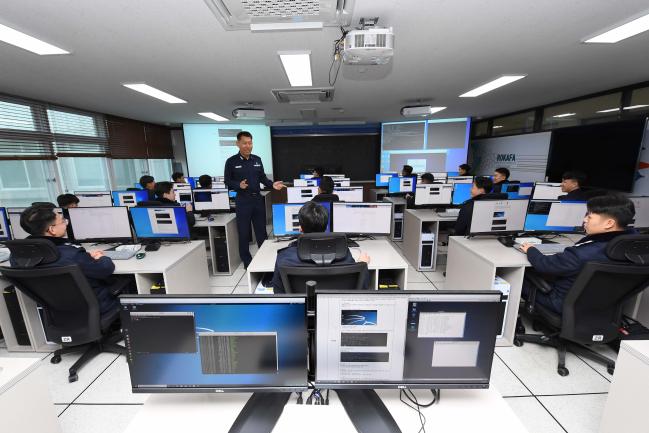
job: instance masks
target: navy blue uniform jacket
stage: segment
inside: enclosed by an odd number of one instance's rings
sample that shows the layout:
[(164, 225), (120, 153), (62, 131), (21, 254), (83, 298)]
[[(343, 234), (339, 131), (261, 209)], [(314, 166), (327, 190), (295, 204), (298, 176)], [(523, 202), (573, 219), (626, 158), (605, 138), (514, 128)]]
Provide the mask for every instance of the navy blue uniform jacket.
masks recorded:
[(561, 201), (588, 201), (589, 197), (589, 194), (585, 191), (580, 188), (579, 188), (570, 192), (565, 195), (560, 196), (557, 198)]
[[(268, 188), (272, 187), (273, 182), (266, 177), (261, 157), (251, 154), (247, 160), (239, 153), (227, 159), (224, 168), (224, 181), (226, 185), (230, 190), (234, 190), (238, 193), (260, 193), (259, 183), (263, 183)], [(244, 191), (240, 186), (240, 182), (246, 178), (248, 186)]]
[(625, 234), (632, 234), (636, 231), (632, 229), (625, 231), (610, 232), (586, 236), (578, 241), (574, 246), (566, 248), (563, 253), (551, 255), (544, 255), (532, 246), (527, 252), (528, 260), (535, 270), (541, 273), (557, 277), (555, 281), (549, 283), (554, 288), (548, 295), (557, 311), (562, 312), (564, 298), (576, 279), (585, 264), (590, 261), (607, 262), (611, 261), (605, 253), (608, 242), (617, 236)]
[[(278, 250), (276, 262), (272, 282), (275, 293), (285, 293), (285, 289), (282, 282), (279, 270), (280, 266), (318, 266), (314, 263), (301, 261), (298, 256), (297, 245), (297, 241), (291, 243), (285, 248)], [(356, 263), (348, 248), (347, 255), (342, 260), (333, 262), (331, 266), (348, 264), (352, 264)], [(364, 279), (363, 289), (367, 289), (369, 285), (369, 271)]]

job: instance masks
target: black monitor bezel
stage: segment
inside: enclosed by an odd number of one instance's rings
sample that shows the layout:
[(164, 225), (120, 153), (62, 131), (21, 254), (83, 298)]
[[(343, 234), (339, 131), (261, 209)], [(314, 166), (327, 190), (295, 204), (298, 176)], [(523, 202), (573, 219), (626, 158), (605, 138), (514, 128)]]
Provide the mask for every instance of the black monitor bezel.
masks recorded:
[[(313, 382), (315, 388), (328, 389), (402, 389), (406, 388), (415, 389), (485, 389), (489, 388), (491, 374), (486, 382), (447, 383), (431, 382), (413, 382), (407, 381), (342, 383), (317, 380), (317, 319), (314, 323), (313, 348), (314, 360), (316, 375)], [(337, 295), (382, 294), (441, 295), (470, 294), (476, 295), (489, 294), (499, 296), (499, 302), (502, 302), (502, 292), (495, 290), (414, 290), (383, 289), (379, 290), (315, 290), (315, 317), (317, 318), (317, 304), (318, 294)], [(496, 339), (494, 339), (494, 351), (496, 346)], [(492, 361), (491, 370), (493, 370), (493, 359)]]
[(189, 225), (189, 221), (187, 221), (188, 233), (188, 237), (142, 237), (138, 236), (135, 223), (133, 218), (131, 214), (131, 209), (135, 208), (142, 209), (150, 209), (173, 208), (182, 208), (185, 212), (185, 216), (187, 219), (186, 210), (184, 206), (166, 206), (133, 206), (127, 207), (129, 210), (129, 215), (131, 219), (134, 239), (138, 242), (146, 243), (147, 241), (166, 242), (186, 242), (191, 240), (191, 226)]
[(389, 236), (391, 233), (393, 228), (394, 212), (394, 203), (388, 201), (380, 202), (346, 202), (340, 201), (338, 202), (332, 202), (331, 205), (330, 220), (331, 218), (330, 227), (331, 232), (335, 232), (334, 227), (335, 219), (336, 218), (334, 209), (337, 203), (345, 205), (360, 205), (364, 204), (369, 205), (384, 205), (389, 204), (391, 208), (390, 229), (389, 233), (365, 232), (361, 231), (347, 232), (336, 232), (337, 233), (345, 233), (349, 236), (359, 235), (370, 236)]
[[(417, 184), (415, 187), (415, 197), (413, 203), (414, 208), (418, 209), (442, 207), (448, 206), (452, 206), (454, 189), (454, 185), (446, 183), (434, 183), (432, 184)], [(439, 203), (433, 204), (429, 203), (423, 204), (417, 204), (416, 202), (417, 192), (417, 188), (433, 186), (440, 186), (443, 185), (451, 185), (451, 195), (449, 203)]]
[(69, 209), (66, 209), (67, 213), (66, 217), (68, 218), (70, 230), (71, 238), (74, 242), (81, 243), (118, 243), (133, 242), (134, 238), (134, 230), (131, 224), (131, 219), (129, 211), (127, 206), (97, 206), (93, 207), (85, 207), (73, 208), (76, 209), (87, 209), (116, 208), (122, 208), (126, 209), (126, 213), (129, 224), (129, 228), (131, 232), (131, 237), (104, 237), (90, 238), (78, 239), (74, 234), (74, 226), (71, 220)]
[[(528, 203), (525, 209), (525, 218), (523, 222), (523, 227), (519, 230), (494, 231), (482, 232), (470, 232), (472, 223), (469, 226), (469, 231), (467, 237), (497, 236), (510, 236), (519, 234), (524, 232), (524, 224), (527, 217), (527, 213), (529, 206), (530, 199), (512, 199), (506, 198), (508, 199), (486, 200), (480, 200), (476, 201), (476, 203), (494, 201), (527, 201)], [(473, 212), (475, 212), (475, 203), (472, 210), (471, 221), (473, 221)]]
[[(230, 203), (229, 190), (226, 188), (196, 188), (191, 190), (193, 209), (196, 212), (221, 212), (225, 213), (230, 211), (231, 207), (230, 208)], [(224, 208), (196, 209), (196, 202), (194, 195), (196, 191), (202, 192), (211, 191), (209, 192), (216, 191), (220, 191), (218, 192), (224, 191), (228, 198), (227, 203), (228, 201), (228, 207)], [(202, 201), (198, 203), (203, 203)]]
[[(582, 226), (581, 230), (576, 229), (563, 231), (554, 230), (524, 230), (520, 233), (528, 234), (533, 236), (538, 235), (553, 235), (572, 234), (576, 234), (585, 235), (585, 231)], [(528, 206), (526, 213), (526, 221), (529, 214), (529, 209), (532, 202), (560, 203), (565, 202), (570, 203), (572, 202), (585, 203), (587, 202), (582, 200), (578, 201), (574, 201), (550, 200), (535, 200), (530, 198)]]
[[(131, 379), (131, 388), (133, 393), (220, 393), (265, 392), (302, 392), (308, 390), (308, 373), (307, 369), (308, 361), (308, 354), (306, 350), (308, 346), (307, 296), (298, 294), (260, 294), (245, 293), (241, 294), (197, 294), (179, 295), (167, 294), (161, 295), (145, 294), (139, 295), (131, 294), (119, 296), (120, 302), (120, 318), (127, 312), (122, 306), (121, 300), (136, 299), (189, 299), (193, 298), (200, 299), (210, 298), (219, 299), (227, 299), (248, 298), (261, 299), (296, 298), (304, 300), (304, 325), (305, 347), (305, 366), (304, 373), (305, 384), (303, 387), (299, 386), (279, 386), (223, 387), (186, 387), (163, 388), (159, 387), (141, 388), (137, 388), (133, 386), (132, 376)], [(128, 355), (126, 360), (129, 364), (129, 377), (130, 375), (130, 363)], [(128, 339), (126, 339), (126, 346), (128, 351)]]

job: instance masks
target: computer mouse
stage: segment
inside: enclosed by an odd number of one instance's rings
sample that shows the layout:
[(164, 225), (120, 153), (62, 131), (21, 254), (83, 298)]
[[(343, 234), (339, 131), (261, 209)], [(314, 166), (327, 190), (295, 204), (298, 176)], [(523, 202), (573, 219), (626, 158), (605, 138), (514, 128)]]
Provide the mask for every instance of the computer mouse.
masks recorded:
[(136, 259), (143, 259), (146, 255), (146, 253), (142, 252), (136, 254)]
[(211, 222), (215, 221), (214, 220), (214, 217), (210, 216), (209, 218), (208, 216), (208, 221)]

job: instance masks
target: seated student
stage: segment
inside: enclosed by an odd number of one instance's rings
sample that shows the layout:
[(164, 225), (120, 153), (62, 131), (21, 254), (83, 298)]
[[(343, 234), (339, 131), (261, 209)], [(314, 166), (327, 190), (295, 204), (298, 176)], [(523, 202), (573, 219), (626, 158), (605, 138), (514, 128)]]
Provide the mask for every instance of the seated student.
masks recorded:
[[(300, 210), (298, 216), (301, 233), (308, 233), (325, 232), (329, 217), (327, 210), (322, 206), (317, 203), (311, 201), (304, 204)], [(282, 282), (279, 270), (280, 266), (316, 266), (314, 263), (301, 261), (298, 255), (297, 248), (297, 241), (290, 243), (286, 248), (278, 250), (276, 262), (272, 281), (274, 290), (274, 293), (285, 293), (285, 289)], [(334, 262), (333, 267), (337, 264), (352, 264), (356, 262), (348, 250), (346, 257), (338, 262)], [(371, 258), (365, 253), (361, 253), (359, 260), (369, 264)], [(364, 289), (367, 289), (369, 284), (369, 274), (365, 276)]]
[(200, 188), (209, 189), (213, 188), (212, 187), (212, 177), (208, 175), (204, 174), (199, 177), (198, 182)]
[(460, 164), (458, 168), (458, 175), (461, 176), (471, 176), (470, 171), (472, 170), (471, 169), (470, 165), (466, 164)]
[[(180, 206), (182, 205), (175, 200), (175, 193), (173, 189), (173, 184), (170, 182), (157, 182), (155, 188), (155, 193), (156, 197), (154, 201), (144, 204), (147, 206), (156, 205), (156, 202), (166, 206)], [(189, 227), (193, 227), (196, 221), (193, 212), (192, 214), (193, 209), (191, 204), (186, 204), (185, 206)]]
[(185, 183), (185, 181), (184, 174), (181, 172), (174, 172), (173, 174), (172, 172), (171, 178), (173, 183)]
[(146, 190), (148, 194), (148, 200), (155, 200), (155, 188), (156, 184), (154, 178), (149, 175), (145, 175), (140, 178), (139, 183), (142, 187), (142, 188)]
[(312, 172), (313, 178), (322, 178), (324, 174), (324, 170), (325, 171), (323, 167), (315, 167)]
[(403, 177), (412, 176), (413, 168), (412, 166), (408, 165), (404, 165), (402, 169), (401, 176)]
[(510, 175), (510, 171), (506, 168), (502, 167), (494, 170), (493, 177), (493, 193), (501, 193), (502, 185), (508, 181)]
[(58, 206), (53, 203), (49, 202), (33, 202), (32, 201), (31, 206), (36, 207), (40, 207), (55, 208)]
[(435, 183), (435, 178), (433, 174), (428, 172), (421, 175), (420, 184), (431, 184)]
[(532, 267), (532, 275), (528, 274), (528, 269), (523, 283), (522, 296), (527, 300), (532, 286), (534, 277), (547, 279), (551, 277), (554, 281), (548, 281), (553, 290), (547, 294), (540, 291), (536, 292), (535, 302), (561, 315), (564, 299), (586, 262), (592, 261), (605, 262), (610, 261), (605, 253), (608, 242), (620, 235), (636, 233), (634, 229), (626, 228), (634, 220), (635, 210), (634, 203), (620, 193), (591, 198), (587, 204), (587, 213), (584, 219), (584, 226), (587, 236), (578, 241), (574, 246), (566, 248), (563, 253), (552, 255), (543, 255), (531, 244), (523, 244), (521, 250), (525, 252)]
[(62, 194), (57, 197), (57, 202), (59, 207), (65, 209), (78, 207), (80, 201), (78, 197), (73, 194)]
[(454, 235), (459, 236), (466, 236), (469, 232), (471, 224), (474, 202), (478, 200), (498, 200), (507, 199), (507, 194), (503, 193), (490, 193), (494, 185), (489, 177), (476, 177), (473, 182), (470, 192), (471, 198), (462, 204), (454, 230)]
[(318, 189), (319, 194), (313, 197), (312, 201), (319, 202), (336, 202), (340, 201), (339, 196), (333, 193), (334, 187), (334, 183), (331, 177), (327, 176), (321, 177), (320, 183)]
[(585, 173), (578, 171), (569, 171), (562, 174), (561, 191), (568, 194), (557, 197), (561, 201), (587, 201), (589, 197), (588, 193), (581, 188), (585, 183), (587, 179)]
[[(108, 311), (119, 305), (117, 298), (111, 294), (109, 287), (115, 282), (110, 280), (115, 268), (113, 261), (98, 250), (87, 251), (80, 246), (71, 244), (68, 240), (63, 238), (66, 233), (68, 222), (62, 215), (55, 212), (52, 207), (32, 206), (22, 212), (20, 220), (21, 227), (31, 235), (27, 239), (48, 239), (56, 245), (60, 253), (59, 259), (55, 262), (46, 266), (62, 266), (77, 264), (93, 289), (97, 297), (101, 313)], [(12, 261), (12, 266), (16, 265)]]

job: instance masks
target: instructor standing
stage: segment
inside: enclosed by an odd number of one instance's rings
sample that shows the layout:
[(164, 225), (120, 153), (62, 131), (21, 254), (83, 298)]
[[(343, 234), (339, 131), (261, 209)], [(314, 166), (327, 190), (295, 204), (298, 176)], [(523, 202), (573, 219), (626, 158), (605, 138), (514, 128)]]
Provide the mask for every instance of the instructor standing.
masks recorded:
[(262, 161), (260, 157), (252, 154), (253, 143), (251, 133), (241, 130), (237, 135), (237, 145), (239, 149), (239, 153), (231, 157), (226, 161), (224, 169), (224, 180), (228, 188), (237, 192), (236, 201), (236, 217), (239, 241), (239, 253), (246, 269), (252, 259), (249, 249), (250, 235), (250, 225), (252, 221), (258, 246), (260, 246), (266, 238), (266, 217), (264, 200), (260, 193), (260, 184), (279, 190), (285, 187), (281, 181), (273, 182), (266, 177)]

